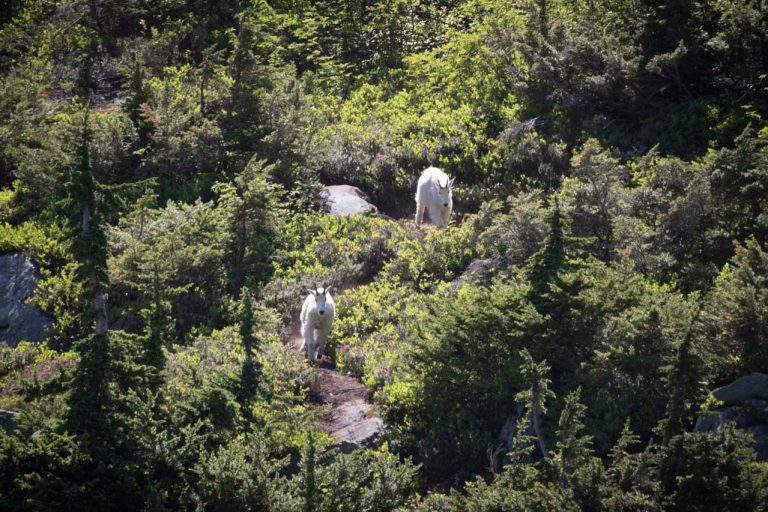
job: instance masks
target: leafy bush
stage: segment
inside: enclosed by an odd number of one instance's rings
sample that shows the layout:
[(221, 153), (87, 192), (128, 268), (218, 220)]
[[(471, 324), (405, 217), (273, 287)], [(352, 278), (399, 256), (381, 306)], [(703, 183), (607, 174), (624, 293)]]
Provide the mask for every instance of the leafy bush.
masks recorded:
[(36, 409), (51, 417), (60, 417), (64, 409), (61, 392), (68, 373), (77, 363), (76, 355), (71, 352), (60, 353), (37, 343), (23, 342), (13, 348), (0, 345), (0, 408), (14, 410)]

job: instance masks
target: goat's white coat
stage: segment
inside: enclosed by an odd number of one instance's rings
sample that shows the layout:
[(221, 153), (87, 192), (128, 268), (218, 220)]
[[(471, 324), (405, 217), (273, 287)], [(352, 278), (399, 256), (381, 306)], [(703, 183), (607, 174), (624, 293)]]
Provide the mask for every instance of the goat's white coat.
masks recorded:
[(452, 210), (452, 197), (451, 188), (453, 180), (441, 170), (435, 167), (429, 167), (422, 174), (418, 181), (416, 196), (416, 214), (415, 221), (417, 225), (422, 224), (424, 212), (428, 211), (431, 222), (440, 228), (445, 228), (448, 224)]
[[(335, 304), (330, 292), (330, 287), (321, 287), (310, 293), (304, 301), (300, 317), (301, 323), (301, 333), (303, 337), (303, 341), (300, 352), (306, 347), (308, 360), (315, 361), (316, 357), (321, 358), (323, 354), (327, 336), (331, 329), (335, 316)], [(320, 311), (325, 312), (321, 316)], [(315, 329), (318, 334), (315, 336)]]

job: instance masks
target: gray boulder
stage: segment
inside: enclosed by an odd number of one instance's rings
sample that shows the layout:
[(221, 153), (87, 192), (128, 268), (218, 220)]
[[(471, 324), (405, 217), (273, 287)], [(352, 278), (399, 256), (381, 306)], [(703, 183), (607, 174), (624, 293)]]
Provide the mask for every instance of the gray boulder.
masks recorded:
[(760, 424), (749, 427), (748, 429), (753, 435), (755, 441), (754, 443), (754, 447), (758, 460), (763, 461), (768, 460), (768, 424)]
[(324, 187), (320, 192), (320, 197), (330, 214), (345, 216), (369, 212), (375, 213), (378, 211), (377, 207), (369, 202), (367, 197), (361, 190), (356, 187), (348, 185), (336, 185)]
[[(518, 423), (526, 413), (526, 408), (524, 404), (519, 403), (516, 404), (514, 412), (508, 416), (499, 432), (498, 439), (503, 444), (507, 451), (512, 451), (514, 448), (516, 439), (518, 435)], [(526, 429), (523, 435), (530, 436), (536, 435), (535, 434), (532, 423), (530, 420), (527, 424)]]
[(760, 373), (754, 373), (740, 378), (729, 384), (713, 391), (712, 395), (727, 405), (716, 410), (703, 414), (698, 418), (694, 427), (694, 431), (720, 433), (725, 426), (732, 423), (738, 428), (751, 432), (754, 438), (754, 447), (759, 460), (768, 460), (768, 376)]
[(15, 421), (19, 413), (14, 411), (0, 409), (0, 428), (5, 430), (8, 433), (12, 433), (15, 427)]
[(13, 346), (24, 340), (31, 341), (43, 341), (46, 337), (51, 321), (35, 308), (24, 301), (34, 292), (38, 283), (36, 268), (31, 259), (23, 253), (0, 255), (0, 342), (5, 341), (8, 345)]
[(715, 398), (728, 404), (739, 403), (752, 399), (757, 399), (768, 400), (768, 375), (760, 373), (752, 373), (752, 374), (742, 377), (727, 385), (714, 390), (712, 393)]
[(482, 259), (476, 259), (471, 262), (459, 277), (452, 282), (452, 289), (457, 290), (465, 284), (472, 284), (487, 283), (501, 270), (506, 269), (506, 261), (501, 257), (493, 257)]

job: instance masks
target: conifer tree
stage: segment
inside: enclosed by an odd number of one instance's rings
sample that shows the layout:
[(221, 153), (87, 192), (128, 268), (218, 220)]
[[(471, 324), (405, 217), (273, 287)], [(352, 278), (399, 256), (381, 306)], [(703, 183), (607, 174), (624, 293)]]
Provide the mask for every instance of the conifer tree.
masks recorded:
[(591, 436), (583, 435), (586, 406), (580, 403), (581, 388), (577, 388), (565, 397), (565, 404), (559, 420), (558, 429), (559, 439), (557, 443), (557, 453), (554, 458), (555, 465), (561, 487), (568, 485), (570, 476), (578, 469), (584, 465), (591, 455)]
[(542, 418), (547, 412), (546, 403), (547, 399), (554, 398), (554, 393), (548, 388), (552, 381), (546, 377), (550, 367), (543, 361), (537, 364), (526, 348), (518, 352), (523, 361), (521, 372), (526, 384), (527, 389), (517, 394), (515, 399), (525, 403), (530, 412), (534, 430), (542, 456), (545, 458), (549, 457), (549, 452), (546, 446), (542, 425)]
[(640, 443), (640, 438), (631, 431), (628, 417), (620, 436), (616, 443), (609, 452), (610, 465), (606, 472), (606, 478), (601, 491), (601, 505), (603, 510), (610, 511), (639, 510), (659, 510), (658, 498), (659, 488), (659, 483), (656, 477), (656, 467), (658, 463), (658, 454), (654, 449), (653, 444), (648, 445), (642, 452), (636, 453), (635, 449), (630, 448)]
[(302, 466), (301, 470), (302, 474), (303, 491), (302, 492), (304, 500), (304, 512), (314, 512), (317, 508), (317, 486), (315, 470), (316, 458), (316, 446), (312, 430), (308, 431), (307, 441), (302, 454)]
[(546, 298), (549, 294), (551, 284), (557, 280), (558, 274), (566, 261), (565, 238), (563, 220), (563, 216), (558, 203), (556, 202), (554, 208), (547, 218), (549, 230), (540, 250), (531, 257), (528, 269), (528, 277), (531, 287), (529, 297), (538, 308), (546, 306)]
[(149, 94), (145, 81), (145, 68), (142, 61), (142, 56), (139, 54), (134, 57), (132, 65), (130, 79), (128, 82), (126, 100), (124, 108), (135, 127), (137, 131), (139, 147), (144, 147), (148, 146), (150, 142), (150, 138), (154, 128), (151, 121), (147, 117), (142, 110), (142, 106), (149, 100)]
[(81, 340), (78, 347), (80, 362), (75, 373), (69, 401), (70, 410), (67, 425), (70, 430), (84, 435), (97, 447), (105, 444), (108, 435), (107, 416), (111, 399), (107, 383), (110, 371), (109, 338), (104, 291), (107, 280), (107, 252), (106, 239), (101, 223), (97, 203), (96, 184), (92, 174), (89, 149), (91, 138), (86, 110), (82, 129), (66, 189), (67, 196), (63, 204), (67, 212), (67, 218), (71, 239), (71, 250), (73, 257), (78, 264), (77, 277), (85, 282), (86, 297), (85, 301), (88, 305), (84, 313), (84, 324), (93, 326), (93, 333)]
[(253, 333), (254, 324), (253, 313), (253, 307), (250, 290), (244, 286), (241, 291), (241, 310), (240, 333), (245, 355), (245, 359), (241, 371), (240, 403), (244, 410), (247, 411), (247, 406), (253, 398), (258, 389), (261, 372), (261, 365), (258, 358), (253, 355), (259, 350), (258, 341)]
[(669, 396), (667, 408), (667, 417), (664, 423), (662, 446), (666, 447), (674, 436), (683, 431), (687, 408), (691, 405), (699, 389), (699, 381), (701, 377), (702, 362), (694, 344), (694, 328), (699, 316), (700, 308), (691, 319), (686, 333), (680, 345), (671, 368), (666, 379)]
[(171, 315), (171, 306), (164, 296), (157, 272), (155, 272), (152, 288), (151, 302), (148, 308), (141, 311), (145, 321), (145, 328), (146, 342), (143, 363), (151, 368), (150, 386), (156, 389), (162, 382), (161, 372), (165, 366), (166, 358), (164, 349), (169, 342), (172, 331), (173, 319)]

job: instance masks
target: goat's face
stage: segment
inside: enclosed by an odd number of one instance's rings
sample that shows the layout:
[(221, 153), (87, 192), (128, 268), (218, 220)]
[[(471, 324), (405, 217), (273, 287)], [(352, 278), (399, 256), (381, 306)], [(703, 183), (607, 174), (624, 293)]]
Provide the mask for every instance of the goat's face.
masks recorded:
[(437, 186), (438, 198), (440, 203), (444, 208), (448, 208), (452, 203), (452, 193), (451, 189), (452, 187), (453, 179), (449, 179), (445, 183), (441, 183), (438, 179), (437, 183), (438, 187)]
[(328, 310), (327, 305), (327, 300), (331, 287), (326, 285), (322, 287), (315, 287), (314, 289), (310, 289), (310, 293), (315, 297), (316, 312), (317, 311), (319, 315), (324, 316)]

